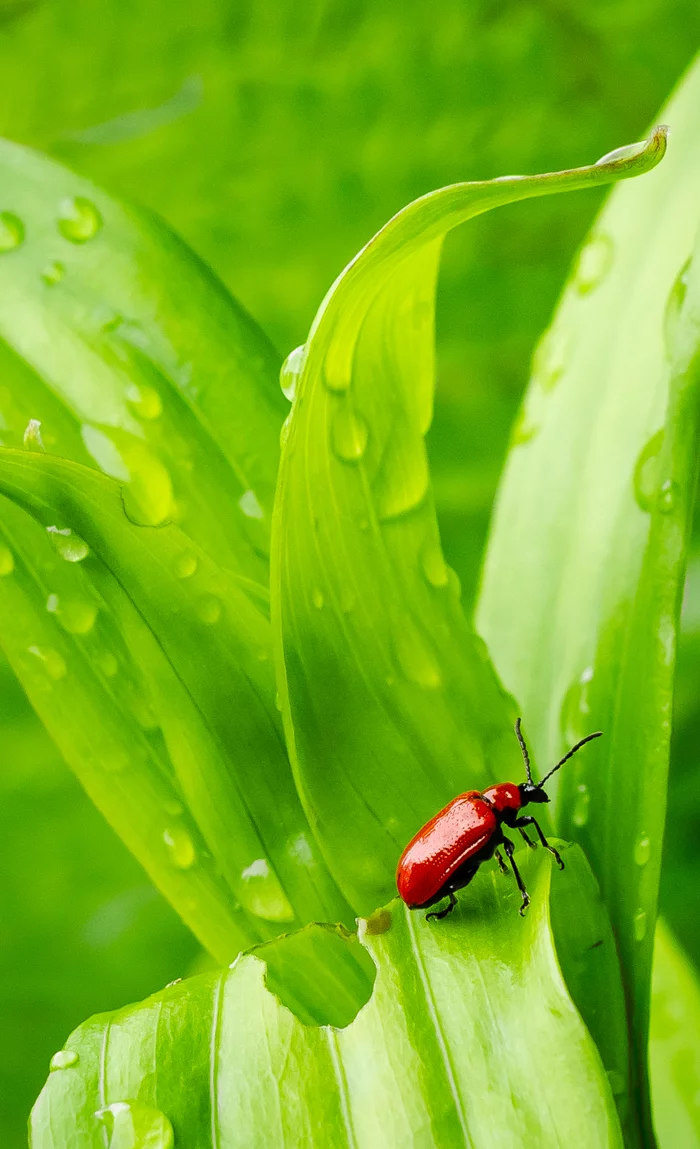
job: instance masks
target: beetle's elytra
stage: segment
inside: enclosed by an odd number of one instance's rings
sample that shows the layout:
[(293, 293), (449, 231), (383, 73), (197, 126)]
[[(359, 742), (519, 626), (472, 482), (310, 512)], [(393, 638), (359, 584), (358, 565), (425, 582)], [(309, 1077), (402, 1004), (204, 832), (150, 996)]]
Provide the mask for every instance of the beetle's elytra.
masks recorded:
[(551, 776), (586, 743), (602, 735), (602, 731), (592, 733), (579, 741), (539, 783), (533, 782), (528, 751), (520, 727), (522, 720), (518, 718), (514, 727), (525, 763), (527, 782), (518, 784), (507, 782), (494, 785), (482, 792), (470, 791), (460, 794), (423, 826), (403, 851), (397, 867), (397, 886), (400, 897), (410, 909), (428, 908), (448, 896), (450, 903), (444, 908), (426, 916), (438, 920), (448, 915), (456, 904), (455, 892), (470, 883), (483, 862), (495, 856), (502, 871), (507, 873), (507, 867), (498, 847), (504, 848), (522, 897), (520, 913), (524, 914), (530, 899), (514, 858), (514, 844), (504, 833), (504, 827), (516, 828), (530, 848), (537, 848), (525, 831), (526, 826), (533, 826), (542, 846), (553, 855), (560, 869), (565, 868), (560, 855), (548, 842), (537, 820), (531, 815), (521, 815), (522, 809), (529, 804), (550, 802), (543, 786)]

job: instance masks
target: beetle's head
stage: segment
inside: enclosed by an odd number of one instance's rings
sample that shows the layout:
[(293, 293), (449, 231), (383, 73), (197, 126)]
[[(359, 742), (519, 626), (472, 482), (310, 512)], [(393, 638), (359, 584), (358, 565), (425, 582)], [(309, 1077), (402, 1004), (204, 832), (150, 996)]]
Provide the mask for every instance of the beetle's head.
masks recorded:
[(531, 782), (520, 783), (518, 787), (521, 797), (521, 806), (533, 803), (548, 803), (550, 798), (541, 786)]

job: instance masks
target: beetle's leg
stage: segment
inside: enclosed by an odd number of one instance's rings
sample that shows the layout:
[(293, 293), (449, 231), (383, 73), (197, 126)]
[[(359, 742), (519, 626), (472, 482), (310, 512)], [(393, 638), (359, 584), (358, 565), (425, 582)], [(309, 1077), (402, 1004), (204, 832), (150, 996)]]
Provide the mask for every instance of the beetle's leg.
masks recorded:
[(501, 873), (508, 874), (508, 869), (499, 850), (495, 850), (495, 857), (498, 863)]
[(451, 889), (448, 893), (450, 901), (446, 907), (439, 911), (433, 911), (426, 914), (426, 920), (441, 920), (450, 914), (457, 903), (457, 900), (454, 893)]
[(537, 821), (533, 816), (523, 816), (516, 821), (515, 825), (519, 828), (521, 833), (523, 833), (521, 826), (526, 825), (533, 825), (539, 837), (542, 846), (548, 850), (554, 857), (560, 870), (565, 869), (564, 864), (559, 853), (554, 847), (549, 844), (547, 839)]
[(522, 897), (522, 903), (519, 911), (522, 917), (530, 903), (530, 899), (521, 875), (518, 869), (513, 856), (514, 852), (514, 847), (513, 842), (504, 835), (503, 838), (503, 844), (507, 855)]
[(534, 843), (520, 826), (516, 822), (516, 824), (523, 839), (529, 848), (536, 849), (536, 843)]

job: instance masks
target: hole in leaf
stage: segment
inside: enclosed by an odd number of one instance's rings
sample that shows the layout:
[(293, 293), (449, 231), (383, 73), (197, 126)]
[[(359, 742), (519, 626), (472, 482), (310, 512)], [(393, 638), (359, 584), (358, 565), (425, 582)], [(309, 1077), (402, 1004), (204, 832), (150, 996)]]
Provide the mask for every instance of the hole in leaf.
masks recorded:
[(374, 962), (354, 934), (339, 926), (314, 923), (299, 931), (256, 947), (252, 952), (267, 964), (265, 985), (304, 1025), (327, 1025), (342, 1028), (348, 1026), (371, 997), (376, 973)]

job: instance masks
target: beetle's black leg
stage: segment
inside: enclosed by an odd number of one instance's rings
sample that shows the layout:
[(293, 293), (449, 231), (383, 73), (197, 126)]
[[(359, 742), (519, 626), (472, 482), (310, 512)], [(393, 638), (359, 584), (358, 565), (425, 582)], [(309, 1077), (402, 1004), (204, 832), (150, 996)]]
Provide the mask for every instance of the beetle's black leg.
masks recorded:
[(522, 917), (530, 903), (530, 899), (528, 893), (513, 856), (514, 852), (514, 846), (511, 840), (503, 835), (503, 844), (507, 855), (522, 897), (522, 903), (519, 911)]
[(534, 843), (520, 826), (516, 823), (520, 833), (526, 844), (532, 849), (536, 849), (536, 843)]
[(508, 869), (499, 850), (495, 850), (495, 857), (498, 863), (500, 869), (502, 874), (508, 874)]
[(457, 903), (457, 900), (454, 893), (451, 889), (448, 893), (450, 901), (446, 907), (439, 911), (432, 911), (426, 914), (426, 920), (441, 920), (450, 914)]
[(514, 823), (520, 829), (521, 835), (523, 832), (521, 827), (524, 825), (533, 825), (539, 837), (542, 846), (548, 850), (554, 857), (560, 870), (565, 869), (564, 864), (558, 851), (548, 843), (548, 841), (537, 821), (533, 816), (523, 816)]

